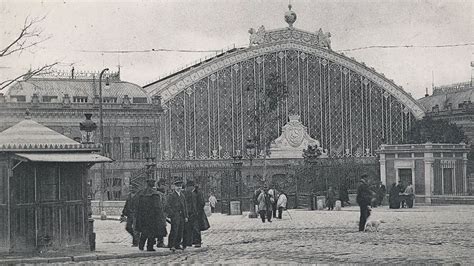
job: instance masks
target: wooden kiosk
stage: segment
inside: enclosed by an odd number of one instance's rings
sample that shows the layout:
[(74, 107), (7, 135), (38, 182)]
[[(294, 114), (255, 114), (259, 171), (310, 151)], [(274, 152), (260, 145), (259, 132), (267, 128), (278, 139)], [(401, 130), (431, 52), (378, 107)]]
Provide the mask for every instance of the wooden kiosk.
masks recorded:
[(88, 224), (88, 204), (87, 191), (88, 169), (95, 163), (109, 162), (113, 160), (93, 153), (100, 151), (100, 145), (94, 144), (81, 144), (32, 120), (26, 119), (0, 133), (0, 252), (33, 252), (47, 249), (58, 250), (71, 248), (87, 250), (89, 245)]

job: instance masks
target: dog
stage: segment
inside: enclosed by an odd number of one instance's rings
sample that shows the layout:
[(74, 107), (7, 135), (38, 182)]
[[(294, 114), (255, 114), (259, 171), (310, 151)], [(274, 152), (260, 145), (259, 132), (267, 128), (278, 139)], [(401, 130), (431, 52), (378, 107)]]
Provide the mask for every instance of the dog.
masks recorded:
[(378, 232), (378, 229), (381, 223), (385, 223), (385, 221), (381, 220), (370, 220), (366, 222), (364, 232), (366, 232), (370, 227), (370, 231), (376, 230), (374, 231)]

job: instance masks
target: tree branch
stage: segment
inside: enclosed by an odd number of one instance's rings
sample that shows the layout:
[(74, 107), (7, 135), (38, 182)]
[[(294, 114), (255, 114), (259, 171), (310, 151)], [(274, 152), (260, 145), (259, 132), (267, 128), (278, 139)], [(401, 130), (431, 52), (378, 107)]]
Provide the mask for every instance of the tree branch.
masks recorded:
[(54, 66), (58, 64), (58, 62), (56, 62), (51, 64), (45, 65), (37, 69), (33, 70), (29, 70), (29, 71), (14, 78), (3, 81), (0, 81), (0, 90), (1, 90), (7, 87), (13, 83), (21, 79), (23, 80), (27, 80), (36, 75), (43, 74), (51, 70)]
[(4, 48), (0, 50), (0, 57), (5, 57), (12, 54), (23, 51), (27, 49), (37, 45), (51, 38), (47, 37), (42, 39), (40, 37), (43, 32), (43, 30), (35, 26), (44, 20), (46, 16), (42, 16), (44, 17), (30, 19), (29, 17), (26, 18), (24, 24), (17, 37)]

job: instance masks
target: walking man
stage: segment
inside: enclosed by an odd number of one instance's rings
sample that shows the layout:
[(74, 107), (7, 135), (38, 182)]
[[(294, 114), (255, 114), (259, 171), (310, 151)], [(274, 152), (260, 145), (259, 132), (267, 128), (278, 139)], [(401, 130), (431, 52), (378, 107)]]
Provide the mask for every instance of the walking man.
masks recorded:
[(171, 221), (171, 228), (169, 236), (169, 241), (168, 245), (170, 250), (174, 251), (177, 249), (184, 249), (179, 245), (183, 240), (184, 224), (188, 221), (187, 212), (187, 206), (185, 197), (182, 191), (182, 181), (176, 181), (173, 185), (173, 192), (169, 196), (167, 202), (167, 214)]
[[(159, 179), (157, 183), (157, 188), (156, 188), (160, 197), (160, 200), (163, 212), (164, 212), (164, 217), (166, 217), (167, 216), (165, 211), (166, 209), (167, 204), (166, 203), (166, 198), (165, 179)], [(162, 248), (166, 247), (164, 243), (164, 238), (167, 234), (167, 230), (164, 235), (157, 238), (157, 248)], [(166, 231), (166, 226), (165, 229)]]
[(404, 192), (404, 193), (408, 195), (408, 198), (406, 203), (408, 208), (412, 208), (413, 206), (415, 196), (413, 186), (411, 182), (409, 182), (409, 183)]
[(326, 199), (326, 203), (329, 211), (334, 209), (334, 205), (336, 200), (336, 194), (332, 186), (330, 186), (327, 192)]
[(166, 234), (166, 222), (159, 194), (154, 188), (155, 180), (150, 178), (147, 182), (147, 187), (139, 193), (136, 228), (141, 234), (139, 242), (139, 249), (143, 251), (145, 243), (147, 244), (147, 251), (155, 251), (154, 246), (156, 238), (164, 237)]
[(197, 207), (196, 205), (197, 203), (196, 196), (193, 192), (194, 188), (194, 182), (190, 179), (186, 184), (185, 189), (183, 193), (185, 197), (186, 203), (186, 207), (188, 220), (184, 223), (183, 244), (183, 249), (187, 247), (191, 247), (193, 242), (193, 227), (196, 220), (196, 216), (197, 212), (196, 211)]
[(287, 202), (287, 198), (284, 192), (281, 192), (279, 196), (277, 201), (278, 213), (278, 219), (282, 219), (282, 213), (285, 208), (286, 210)]
[(196, 214), (195, 218), (193, 222), (193, 239), (192, 244), (196, 247), (201, 247), (202, 243), (201, 230), (204, 229), (201, 225), (202, 225), (202, 222), (205, 218), (207, 221), (206, 213), (205, 215), (204, 209), (205, 203), (203, 195), (199, 189), (199, 185), (195, 183), (193, 193), (195, 195), (194, 199), (196, 200)]
[(214, 213), (215, 212), (215, 208), (217, 203), (217, 200), (215, 196), (211, 193), (209, 199), (209, 201), (211, 209), (211, 213)]
[(356, 200), (360, 207), (360, 212), (359, 231), (364, 231), (367, 219), (370, 215), (369, 204), (370, 206), (371, 202), (372, 195), (366, 180), (368, 175), (364, 174), (361, 177), (358, 188), (357, 189), (357, 196)]
[(270, 198), (270, 196), (266, 187), (264, 187), (264, 188), (261, 192), (258, 197), (258, 205), (259, 213), (263, 223), (265, 223), (265, 218), (267, 218), (269, 222), (271, 222), (272, 214), (272, 204)]
[(138, 246), (140, 234), (139, 233), (136, 229), (136, 216), (138, 200), (138, 197), (136, 193), (131, 192), (128, 196), (124, 206), (120, 220), (122, 221), (126, 220), (126, 226), (125, 228), (128, 233), (132, 236), (132, 247), (134, 247)]

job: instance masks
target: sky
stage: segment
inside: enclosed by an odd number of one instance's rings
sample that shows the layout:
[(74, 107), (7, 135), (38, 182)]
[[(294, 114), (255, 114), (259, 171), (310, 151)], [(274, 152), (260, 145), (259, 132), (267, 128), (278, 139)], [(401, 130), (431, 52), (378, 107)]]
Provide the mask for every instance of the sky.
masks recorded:
[[(122, 50), (179, 49), (212, 51), (234, 46), (247, 46), (249, 42), (248, 29), (264, 25), (267, 30), (286, 27), (283, 16), (288, 9), (288, 0), (243, 0), (117, 1), (108, 0), (96, 1), (77, 0), (49, 1), (0, 0), (0, 49), (16, 37), (26, 17), (46, 17), (39, 25), (46, 40), (39, 46), (19, 54), (0, 58), (0, 80), (49, 63), (59, 61), (58, 69), (68, 71), (73, 65), (76, 71), (99, 71), (106, 67), (116, 71), (120, 64), (122, 79), (143, 86), (215, 52), (180, 53), (176, 52), (122, 53), (104, 53), (100, 51)], [(336, 51), (370, 46), (389, 45), (402, 46), (406, 45), (427, 46), (474, 43), (473, 21), (474, 17), (474, 1), (465, 0), (314, 0), (291, 0), (292, 9), (298, 15), (294, 27), (315, 33), (319, 28), (331, 32), (332, 49)], [(427, 87), (431, 89), (433, 80), (435, 86), (453, 83), (471, 81), (474, 45), (450, 47), (380, 48), (347, 51), (344, 54), (366, 64), (395, 82), (416, 98), (422, 97)]]

